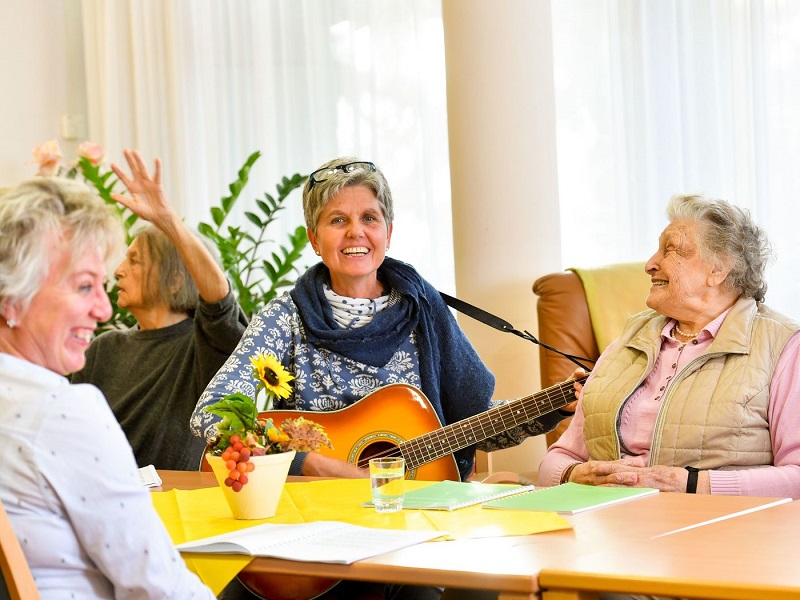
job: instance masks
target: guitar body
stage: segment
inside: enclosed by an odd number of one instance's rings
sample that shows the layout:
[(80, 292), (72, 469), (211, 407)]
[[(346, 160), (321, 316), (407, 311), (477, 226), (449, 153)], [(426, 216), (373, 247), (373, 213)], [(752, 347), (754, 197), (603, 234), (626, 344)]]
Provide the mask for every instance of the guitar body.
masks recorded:
[[(533, 395), (513, 400), (480, 414), (443, 427), (429, 401), (421, 391), (407, 384), (392, 384), (378, 389), (347, 408), (324, 412), (285, 410), (260, 413), (260, 417), (270, 418), (278, 425), (287, 419), (306, 417), (322, 425), (334, 445), (333, 449), (321, 448), (321, 453), (365, 468), (372, 456), (401, 455), (406, 459), (407, 478), (431, 481), (460, 479), (453, 452), (564, 406), (574, 400), (573, 380), (549, 387)], [(265, 600), (305, 600), (322, 594), (336, 584), (336, 580), (251, 573), (242, 573), (239, 578), (245, 586)], [(211, 470), (204, 457), (200, 470)], [(584, 383), (586, 376), (576, 380)]]
[[(442, 425), (429, 400), (420, 390), (410, 385), (397, 383), (385, 386), (371, 393), (349, 407), (334, 411), (318, 411), (277, 410), (260, 413), (259, 417), (271, 418), (278, 427), (284, 420), (305, 417), (322, 425), (333, 444), (334, 448), (321, 447), (319, 453), (365, 467), (372, 456), (401, 453), (397, 448), (400, 444), (440, 429)], [(416, 479), (430, 481), (461, 480), (454, 457), (450, 454), (436, 460), (419, 465), (412, 460), (407, 460), (407, 479)], [(200, 470), (211, 470), (204, 457)]]
[[(349, 407), (335, 411), (318, 412), (285, 410), (269, 411), (259, 415), (270, 418), (278, 425), (287, 419), (306, 417), (322, 425), (333, 444), (333, 449), (324, 447), (319, 450), (321, 454), (340, 459), (366, 468), (369, 458), (389, 453), (402, 443), (439, 429), (442, 425), (435, 411), (424, 394), (415, 387), (405, 384), (392, 384), (374, 391)], [(461, 480), (454, 457), (449, 455), (434, 461), (418, 466), (407, 460), (407, 479), (416, 479), (430, 481), (449, 480)]]
[[(319, 453), (365, 467), (371, 457), (388, 453), (399, 454), (398, 446), (402, 443), (440, 429), (442, 424), (426, 396), (415, 387), (405, 384), (391, 384), (375, 391), (348, 407), (335, 411), (318, 411), (277, 410), (260, 413), (259, 417), (271, 418), (278, 427), (284, 420), (305, 417), (322, 425), (334, 445), (332, 449), (322, 447)], [(315, 598), (332, 588), (339, 580), (306, 577), (302, 578), (258, 573), (240, 573), (238, 579), (249, 591), (265, 600), (291, 600)], [(405, 478), (436, 481), (448, 479), (459, 481), (460, 477), (455, 460), (451, 454), (418, 466), (409, 464)], [(201, 470), (210, 470), (208, 462), (203, 458)]]

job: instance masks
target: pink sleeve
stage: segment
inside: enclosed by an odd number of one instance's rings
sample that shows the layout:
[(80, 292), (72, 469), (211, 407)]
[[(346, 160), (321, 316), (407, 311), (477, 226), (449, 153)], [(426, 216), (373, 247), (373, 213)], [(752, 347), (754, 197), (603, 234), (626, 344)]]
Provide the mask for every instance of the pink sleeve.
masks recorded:
[[(582, 408), (582, 403), (579, 399), (575, 413), (567, 429), (549, 449), (539, 466), (538, 477), (538, 484), (542, 486), (558, 485), (563, 471), (569, 465), (576, 462), (586, 462), (588, 458), (588, 451), (585, 445), (583, 436), (584, 414)], [(592, 380), (591, 374), (586, 383)]]
[(800, 429), (797, 424), (800, 423), (800, 332), (796, 332), (785, 346), (777, 363), (770, 386), (769, 426), (772, 443), (774, 466), (759, 468), (709, 472), (712, 494), (790, 497), (800, 500)]

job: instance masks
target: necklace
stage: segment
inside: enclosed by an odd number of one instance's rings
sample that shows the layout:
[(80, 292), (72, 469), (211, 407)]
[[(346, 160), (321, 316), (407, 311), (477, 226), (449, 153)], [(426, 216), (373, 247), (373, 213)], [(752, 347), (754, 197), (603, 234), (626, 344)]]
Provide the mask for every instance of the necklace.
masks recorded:
[(686, 333), (684, 332), (679, 328), (677, 324), (674, 327), (674, 331), (676, 332), (680, 335), (687, 338), (695, 338), (699, 336), (701, 332), (691, 333)]

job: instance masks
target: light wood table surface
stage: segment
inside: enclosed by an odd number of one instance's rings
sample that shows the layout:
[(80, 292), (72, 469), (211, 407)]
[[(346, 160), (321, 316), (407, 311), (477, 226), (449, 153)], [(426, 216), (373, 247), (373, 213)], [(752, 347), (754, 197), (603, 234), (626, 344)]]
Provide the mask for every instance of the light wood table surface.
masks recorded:
[(570, 567), (556, 570), (543, 569), (539, 577), (544, 600), (592, 600), (599, 597), (599, 592), (606, 592), (726, 600), (800, 599), (800, 571), (796, 564), (797, 549), (800, 544), (800, 502), (794, 501), (699, 527), (648, 540), (635, 540), (625, 547), (615, 546), (606, 551), (587, 554), (572, 563)]
[[(257, 558), (246, 567), (245, 572), (323, 578), (374, 581), (416, 585), (430, 585), (464, 589), (498, 590), (501, 600), (539, 599), (539, 575), (545, 568), (554, 571), (565, 566), (572, 570), (582, 566), (582, 557), (594, 555), (612, 546), (622, 549), (628, 544), (645, 542), (654, 536), (747, 510), (755, 510), (778, 499), (772, 498), (694, 495), (661, 493), (612, 506), (604, 507), (567, 517), (574, 529), (523, 536), (455, 540), (443, 542), (428, 542), (347, 565), (288, 561), (268, 558)], [(212, 487), (216, 484), (212, 473), (158, 471), (164, 482), (162, 489)], [(305, 479), (290, 477), (288, 481), (301, 481)]]

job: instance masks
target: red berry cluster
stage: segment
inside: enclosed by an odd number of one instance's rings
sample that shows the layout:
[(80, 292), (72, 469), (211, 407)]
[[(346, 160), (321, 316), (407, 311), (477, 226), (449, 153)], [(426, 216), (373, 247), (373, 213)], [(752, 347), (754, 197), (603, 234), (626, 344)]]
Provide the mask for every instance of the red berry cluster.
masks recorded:
[(230, 446), (223, 451), (222, 458), (229, 471), (229, 476), (224, 480), (225, 485), (231, 487), (234, 492), (239, 492), (248, 481), (247, 473), (253, 472), (255, 464), (250, 461), (251, 453), (250, 448), (245, 446), (238, 434), (235, 434), (230, 437)]

